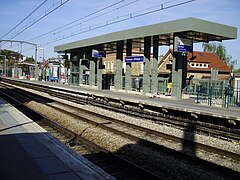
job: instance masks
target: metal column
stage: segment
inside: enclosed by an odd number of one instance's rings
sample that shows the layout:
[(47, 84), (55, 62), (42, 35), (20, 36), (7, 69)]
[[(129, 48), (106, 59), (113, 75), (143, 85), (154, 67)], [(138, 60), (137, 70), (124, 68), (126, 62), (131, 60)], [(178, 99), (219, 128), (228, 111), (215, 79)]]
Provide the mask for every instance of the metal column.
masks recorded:
[(151, 92), (154, 93), (158, 91), (158, 62), (159, 46), (159, 36), (154, 36), (153, 39), (153, 54), (152, 69), (152, 79), (151, 88)]
[[(70, 78), (69, 85), (72, 84), (73, 80), (72, 69), (73, 65), (72, 67), (72, 61), (70, 59)], [(49, 80), (50, 78), (50, 73), (49, 75)]]
[(122, 65), (123, 55), (123, 51), (124, 41), (118, 41), (117, 44), (117, 48), (116, 63), (116, 68), (114, 80), (114, 86), (116, 90), (122, 89)]
[(176, 66), (178, 60), (180, 60), (176, 57), (173, 58), (172, 71), (172, 95), (172, 99), (181, 99), (181, 95), (182, 79), (182, 71), (180, 69), (176, 69), (177, 64)]
[(83, 85), (83, 68), (81, 64), (82, 64), (82, 59), (80, 59), (79, 62), (79, 87), (82, 83)]
[[(131, 90), (131, 81), (132, 83), (131, 74), (132, 70), (131, 67), (131, 63), (126, 63), (126, 68), (125, 83), (125, 90), (127, 91)], [(130, 39), (128, 40), (127, 40), (126, 55), (127, 56), (132, 56), (132, 40)]]
[(95, 69), (96, 63), (94, 59), (90, 59), (90, 68), (89, 81), (89, 85), (90, 87), (95, 86)]
[(83, 73), (82, 60), (84, 56), (83, 54), (80, 54), (79, 65), (79, 87), (82, 83), (83, 85)]
[(150, 58), (151, 42), (151, 38), (150, 36), (148, 37), (144, 37), (144, 64), (143, 81), (143, 94), (149, 93), (150, 91)]
[(102, 90), (102, 58), (98, 58), (97, 61), (97, 86), (99, 90)]

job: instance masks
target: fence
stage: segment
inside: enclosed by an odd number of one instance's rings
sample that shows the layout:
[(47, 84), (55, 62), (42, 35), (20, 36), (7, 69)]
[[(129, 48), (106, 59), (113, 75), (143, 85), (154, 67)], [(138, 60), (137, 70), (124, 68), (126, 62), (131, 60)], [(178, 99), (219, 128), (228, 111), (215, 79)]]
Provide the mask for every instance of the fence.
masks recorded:
[(189, 96), (197, 98), (196, 99), (196, 103), (206, 104), (210, 106), (217, 106), (229, 108), (227, 107), (231, 106), (239, 106), (240, 104), (240, 89), (235, 89), (231, 88), (228, 84), (228, 81), (220, 80), (215, 80), (205, 79), (207, 80), (201, 79), (194, 79), (192, 85), (187, 86), (183, 91), (182, 93)]

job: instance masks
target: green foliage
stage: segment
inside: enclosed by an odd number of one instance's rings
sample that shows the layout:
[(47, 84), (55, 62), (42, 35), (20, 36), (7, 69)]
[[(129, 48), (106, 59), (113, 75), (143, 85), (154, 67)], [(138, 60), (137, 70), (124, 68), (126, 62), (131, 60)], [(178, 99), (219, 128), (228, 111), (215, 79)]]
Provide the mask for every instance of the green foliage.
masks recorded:
[(234, 63), (235, 65), (237, 61), (236, 60), (232, 60), (232, 56), (227, 54), (227, 52), (225, 47), (222, 43), (216, 44), (218, 43), (203, 43), (202, 45), (204, 53), (205, 52), (211, 52), (215, 54), (232, 69), (234, 69)]
[(19, 53), (9, 50), (3, 49), (5, 50), (1, 50), (1, 55), (5, 55), (7, 59), (11, 60), (15, 60), (19, 58), (20, 57), (21, 57), (23, 56)]
[(34, 58), (32, 57), (27, 57), (25, 61), (27, 62), (31, 62), (29, 63), (34, 62)]
[(70, 68), (70, 60), (65, 60), (64, 62), (64, 66), (67, 68)]
[[(6, 57), (7, 60), (8, 58), (8, 62), (9, 66), (13, 66), (15, 62), (19, 60), (19, 59), (23, 59), (23, 55), (17, 52), (5, 49), (3, 50), (1, 50), (1, 55), (5, 55)], [(27, 57), (25, 61), (28, 62), (34, 62), (34, 61), (33, 57)]]
[(240, 73), (240, 68), (235, 70), (234, 69), (234, 73)]

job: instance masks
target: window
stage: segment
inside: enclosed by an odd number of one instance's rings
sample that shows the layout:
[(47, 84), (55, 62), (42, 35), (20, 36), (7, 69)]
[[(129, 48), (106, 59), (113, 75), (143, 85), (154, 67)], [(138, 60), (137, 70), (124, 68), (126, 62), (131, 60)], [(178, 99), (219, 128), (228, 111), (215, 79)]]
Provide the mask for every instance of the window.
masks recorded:
[(106, 65), (106, 61), (103, 62), (105, 63), (103, 63), (105, 67), (105, 70), (107, 68)]
[(111, 61), (111, 68), (109, 69), (113, 70), (114, 68), (114, 63), (115, 62)]
[(144, 65), (145, 64), (141, 63), (141, 68), (140, 73), (143, 73), (144, 69)]

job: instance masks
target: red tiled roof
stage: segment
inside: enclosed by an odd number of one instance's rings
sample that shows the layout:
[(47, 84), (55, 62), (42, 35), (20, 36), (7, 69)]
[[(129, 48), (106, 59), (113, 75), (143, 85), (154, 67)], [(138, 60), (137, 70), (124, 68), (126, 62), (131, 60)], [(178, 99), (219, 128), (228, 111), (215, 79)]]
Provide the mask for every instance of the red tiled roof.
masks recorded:
[(192, 53), (188, 53), (188, 62), (191, 63), (191, 62), (196, 63), (202, 63), (209, 64), (208, 68), (201, 68), (191, 67), (188, 63), (188, 71), (211, 71), (211, 68), (216, 68), (220, 71), (218, 72), (226, 72), (230, 73), (231, 71), (230, 67), (227, 66), (218, 56), (213, 53), (207, 52), (199, 52), (195, 51)]

